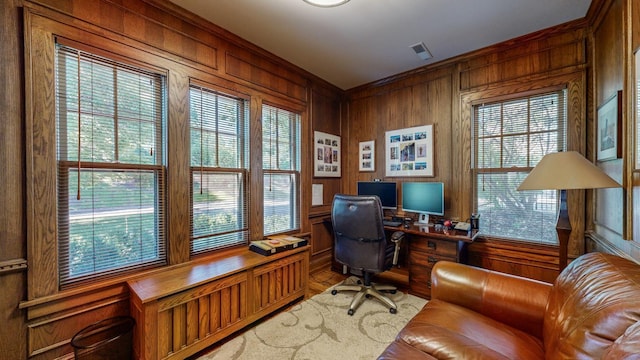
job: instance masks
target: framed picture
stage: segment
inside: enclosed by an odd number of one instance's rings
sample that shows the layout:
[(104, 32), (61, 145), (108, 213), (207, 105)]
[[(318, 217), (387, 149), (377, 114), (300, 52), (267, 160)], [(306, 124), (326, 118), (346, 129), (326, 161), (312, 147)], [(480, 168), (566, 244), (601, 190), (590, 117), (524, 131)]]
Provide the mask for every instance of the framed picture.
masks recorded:
[(373, 139), (372, 141), (360, 142), (359, 145), (359, 171), (375, 171), (375, 142)]
[(385, 152), (385, 174), (387, 177), (402, 176), (434, 176), (433, 131), (433, 125), (427, 125), (409, 128), (385, 132), (385, 139), (386, 145)]
[(340, 136), (325, 133), (318, 131), (314, 131), (314, 177), (341, 177), (341, 147)]
[(621, 157), (622, 144), (620, 143), (621, 137), (621, 125), (620, 127), (622, 92), (618, 90), (614, 95), (605, 101), (603, 105), (598, 108), (597, 115), (597, 161), (613, 160)]

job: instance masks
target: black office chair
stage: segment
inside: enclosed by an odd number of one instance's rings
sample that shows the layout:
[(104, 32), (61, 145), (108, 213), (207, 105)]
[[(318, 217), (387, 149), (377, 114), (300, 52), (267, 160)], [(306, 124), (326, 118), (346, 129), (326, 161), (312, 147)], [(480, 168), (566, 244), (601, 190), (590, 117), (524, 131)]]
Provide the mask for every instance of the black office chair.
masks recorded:
[(396, 244), (386, 239), (383, 224), (383, 213), (380, 201), (377, 196), (359, 196), (338, 194), (334, 196), (331, 215), (335, 241), (335, 257), (338, 262), (348, 267), (353, 275), (362, 276), (357, 284), (350, 284), (346, 281), (334, 287), (331, 294), (335, 295), (339, 291), (357, 291), (348, 311), (348, 315), (353, 315), (358, 306), (367, 298), (374, 297), (389, 307), (390, 313), (395, 314), (397, 310), (396, 304), (390, 299), (384, 295), (380, 291), (396, 292), (396, 287), (389, 285), (380, 285), (371, 282), (373, 275), (387, 270), (391, 267), (395, 251)]

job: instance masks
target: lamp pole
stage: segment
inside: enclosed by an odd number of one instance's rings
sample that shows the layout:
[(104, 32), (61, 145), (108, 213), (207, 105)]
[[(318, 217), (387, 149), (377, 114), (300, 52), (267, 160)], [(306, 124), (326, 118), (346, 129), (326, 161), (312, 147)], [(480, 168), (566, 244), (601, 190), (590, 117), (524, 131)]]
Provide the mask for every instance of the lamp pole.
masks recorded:
[(567, 189), (560, 189), (560, 207), (556, 227), (559, 245), (559, 271), (562, 272), (567, 265), (568, 261), (568, 245), (570, 236), (572, 229), (568, 214), (567, 199)]

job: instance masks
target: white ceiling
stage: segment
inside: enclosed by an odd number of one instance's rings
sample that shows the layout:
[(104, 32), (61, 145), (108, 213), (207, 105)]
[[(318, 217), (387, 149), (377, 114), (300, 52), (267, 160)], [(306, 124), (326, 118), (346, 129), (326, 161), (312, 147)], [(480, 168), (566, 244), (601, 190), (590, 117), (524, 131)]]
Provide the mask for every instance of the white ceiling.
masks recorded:
[[(314, 7), (300, 0), (169, 0), (174, 3), (345, 90), (403, 72), (446, 59), (552, 26), (585, 17), (592, 0), (351, 0), (343, 6), (328, 8)], [(424, 41), (434, 58), (422, 61), (409, 46)]]

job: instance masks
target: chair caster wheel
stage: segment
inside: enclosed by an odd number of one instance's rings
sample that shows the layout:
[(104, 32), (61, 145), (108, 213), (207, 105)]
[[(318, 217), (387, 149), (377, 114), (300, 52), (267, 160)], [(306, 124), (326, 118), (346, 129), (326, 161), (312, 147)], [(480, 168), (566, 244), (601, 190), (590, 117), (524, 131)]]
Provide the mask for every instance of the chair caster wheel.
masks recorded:
[(371, 297), (371, 295), (367, 294), (364, 296), (368, 299), (372, 298)]
[(332, 290), (331, 293), (332, 295), (336, 295), (337, 294), (337, 290)]
[(348, 311), (348, 315), (353, 316), (355, 312), (353, 309), (349, 309)]
[(390, 308), (389, 311), (391, 314), (395, 314), (397, 313), (397, 309), (393, 308)]

